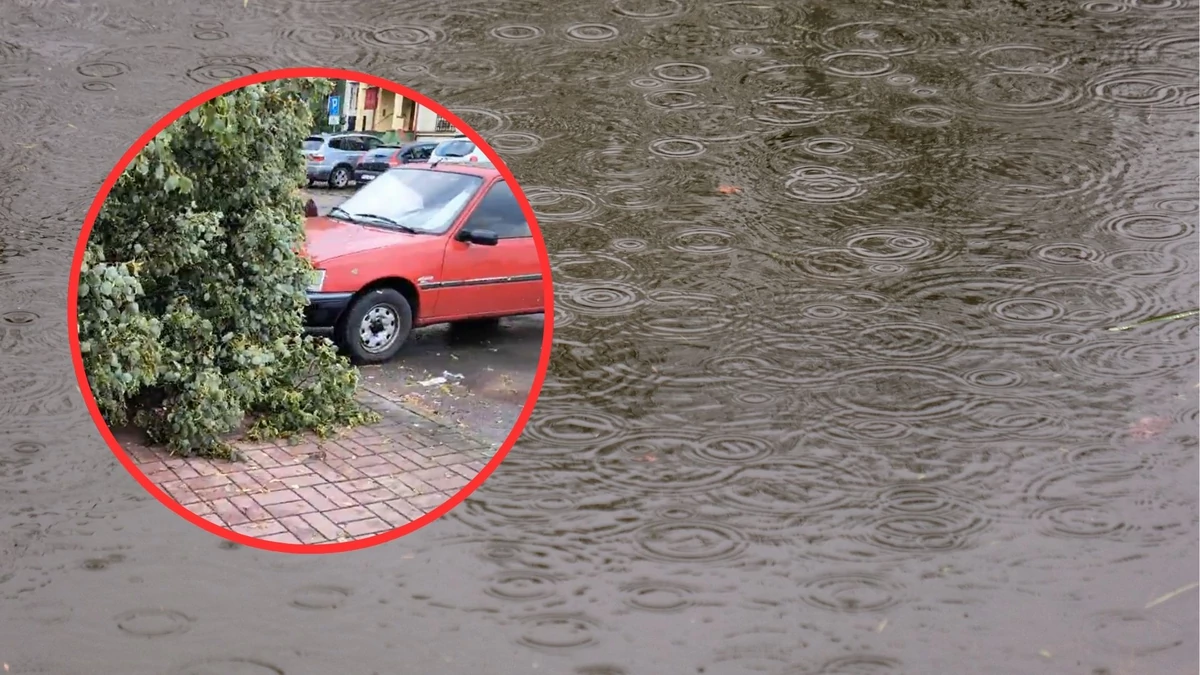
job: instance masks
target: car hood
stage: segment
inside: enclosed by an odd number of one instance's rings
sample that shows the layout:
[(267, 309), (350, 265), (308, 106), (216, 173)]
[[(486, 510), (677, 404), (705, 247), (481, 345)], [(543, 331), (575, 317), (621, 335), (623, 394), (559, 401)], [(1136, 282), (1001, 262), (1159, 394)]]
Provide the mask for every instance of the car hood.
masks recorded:
[(303, 251), (313, 263), (384, 247), (409, 245), (415, 242), (416, 237), (407, 233), (390, 231), (375, 227), (369, 227), (323, 216), (305, 219), (306, 240)]

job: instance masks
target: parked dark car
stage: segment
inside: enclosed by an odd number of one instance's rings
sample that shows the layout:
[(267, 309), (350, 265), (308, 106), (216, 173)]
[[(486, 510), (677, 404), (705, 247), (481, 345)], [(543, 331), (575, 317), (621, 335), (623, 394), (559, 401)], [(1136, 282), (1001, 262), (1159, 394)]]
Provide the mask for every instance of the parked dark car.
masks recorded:
[(418, 141), (398, 146), (384, 146), (365, 153), (359, 160), (354, 173), (354, 179), (356, 183), (360, 184), (370, 181), (380, 174), (404, 164), (423, 162), (428, 160), (438, 142)]

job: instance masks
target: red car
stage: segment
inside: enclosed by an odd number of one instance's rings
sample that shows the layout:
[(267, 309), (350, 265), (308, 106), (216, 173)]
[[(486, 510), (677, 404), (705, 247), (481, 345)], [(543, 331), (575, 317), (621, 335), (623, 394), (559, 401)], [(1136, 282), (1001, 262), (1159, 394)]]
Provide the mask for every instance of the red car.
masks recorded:
[(542, 277), (543, 248), (536, 239), (511, 186), (491, 163), (440, 163), (436, 165), (412, 164), (384, 172), (324, 216), (307, 217), (305, 253), (316, 269), (304, 322), (309, 331), (326, 333), (358, 363), (378, 363), (391, 359), (401, 350), (414, 327), (495, 319), (502, 317), (543, 313), (548, 281)]

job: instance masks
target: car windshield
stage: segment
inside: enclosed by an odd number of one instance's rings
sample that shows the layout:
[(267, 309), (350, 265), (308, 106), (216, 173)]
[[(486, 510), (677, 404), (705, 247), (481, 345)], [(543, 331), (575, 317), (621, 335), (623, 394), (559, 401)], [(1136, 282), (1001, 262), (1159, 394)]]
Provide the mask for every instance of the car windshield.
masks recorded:
[(464, 157), (474, 151), (475, 147), (474, 143), (468, 140), (457, 140), (445, 142), (437, 146), (431, 156), (440, 158), (451, 157)]
[(312, 137), (305, 140), (303, 144), (303, 150), (310, 151), (319, 150), (324, 143), (324, 139), (319, 137)]
[(417, 169), (394, 169), (380, 175), (374, 180), (364, 186), (339, 207), (346, 217), (362, 223), (432, 234), (440, 234), (448, 229), (483, 183), (482, 177), (468, 174)]

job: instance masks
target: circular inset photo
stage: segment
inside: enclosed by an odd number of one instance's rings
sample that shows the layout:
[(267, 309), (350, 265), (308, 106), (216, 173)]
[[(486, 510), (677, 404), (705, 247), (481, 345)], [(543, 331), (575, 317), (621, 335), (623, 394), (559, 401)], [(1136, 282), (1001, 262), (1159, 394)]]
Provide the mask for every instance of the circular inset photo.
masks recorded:
[(297, 68), (260, 73), (226, 82), (176, 108), (133, 144), (104, 182), (87, 216), (74, 257), (68, 305), (72, 357), (83, 396), (102, 434), (120, 461), (149, 492), (188, 521), (238, 543), (281, 552), (318, 553), (353, 550), (397, 538), (442, 516), (484, 482), (518, 438), (536, 401), (549, 358), (553, 311), (549, 259), (530, 203), (497, 153), (447, 108), (410, 89), (367, 74), (324, 68)]

